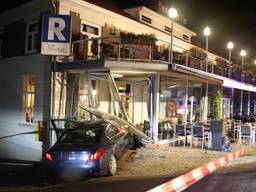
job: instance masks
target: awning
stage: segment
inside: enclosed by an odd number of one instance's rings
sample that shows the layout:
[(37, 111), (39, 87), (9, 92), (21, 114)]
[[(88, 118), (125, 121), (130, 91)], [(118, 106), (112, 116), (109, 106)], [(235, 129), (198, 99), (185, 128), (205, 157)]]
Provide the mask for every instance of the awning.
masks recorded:
[(217, 79), (222, 80), (223, 84), (222, 82), (223, 87), (232, 88), (243, 90), (247, 91), (256, 92), (256, 87), (250, 84), (243, 83), (229, 78), (225, 77), (210, 73), (200, 70), (188, 67), (181, 65), (177, 65), (177, 69), (182, 69), (190, 71), (194, 73), (202, 75), (209, 78), (210, 79)]

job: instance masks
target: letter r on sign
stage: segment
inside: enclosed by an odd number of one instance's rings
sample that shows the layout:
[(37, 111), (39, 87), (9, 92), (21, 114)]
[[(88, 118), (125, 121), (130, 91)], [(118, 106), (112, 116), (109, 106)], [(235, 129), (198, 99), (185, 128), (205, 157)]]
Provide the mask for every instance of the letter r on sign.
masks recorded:
[(65, 20), (61, 18), (49, 18), (48, 33), (48, 40), (54, 40), (54, 35), (56, 35), (56, 37), (57, 37), (59, 41), (65, 41), (66, 39), (63, 34), (62, 32), (65, 28)]

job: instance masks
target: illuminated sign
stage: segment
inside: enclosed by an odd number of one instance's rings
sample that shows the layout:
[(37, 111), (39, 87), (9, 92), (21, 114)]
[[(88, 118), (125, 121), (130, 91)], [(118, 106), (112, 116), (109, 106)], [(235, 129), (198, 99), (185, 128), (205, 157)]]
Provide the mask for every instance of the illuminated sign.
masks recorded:
[(45, 55), (64, 56), (69, 56), (71, 52), (71, 17), (72, 16), (68, 15), (44, 14), (43, 18), (42, 28), (41, 47), (41, 54)]

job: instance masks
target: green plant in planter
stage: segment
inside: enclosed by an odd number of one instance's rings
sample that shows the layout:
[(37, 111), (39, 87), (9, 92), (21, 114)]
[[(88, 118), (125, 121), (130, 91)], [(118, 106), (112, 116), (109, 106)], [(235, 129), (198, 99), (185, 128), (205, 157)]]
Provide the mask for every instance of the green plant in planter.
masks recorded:
[(222, 120), (221, 111), (221, 105), (222, 95), (220, 90), (218, 90), (214, 99), (214, 110), (213, 119), (218, 121)]

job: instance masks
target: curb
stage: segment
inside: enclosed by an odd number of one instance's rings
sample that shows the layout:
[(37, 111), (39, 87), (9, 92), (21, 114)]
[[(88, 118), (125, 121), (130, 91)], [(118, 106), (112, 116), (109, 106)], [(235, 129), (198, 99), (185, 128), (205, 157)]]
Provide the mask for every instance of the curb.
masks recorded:
[(205, 165), (188, 172), (182, 175), (171, 180), (156, 187), (147, 191), (148, 192), (179, 192), (184, 190), (198, 181), (204, 177), (210, 174), (220, 168), (224, 166), (229, 162), (244, 154), (248, 152), (250, 148), (249, 147), (245, 147), (235, 152), (227, 154), (224, 156)]

